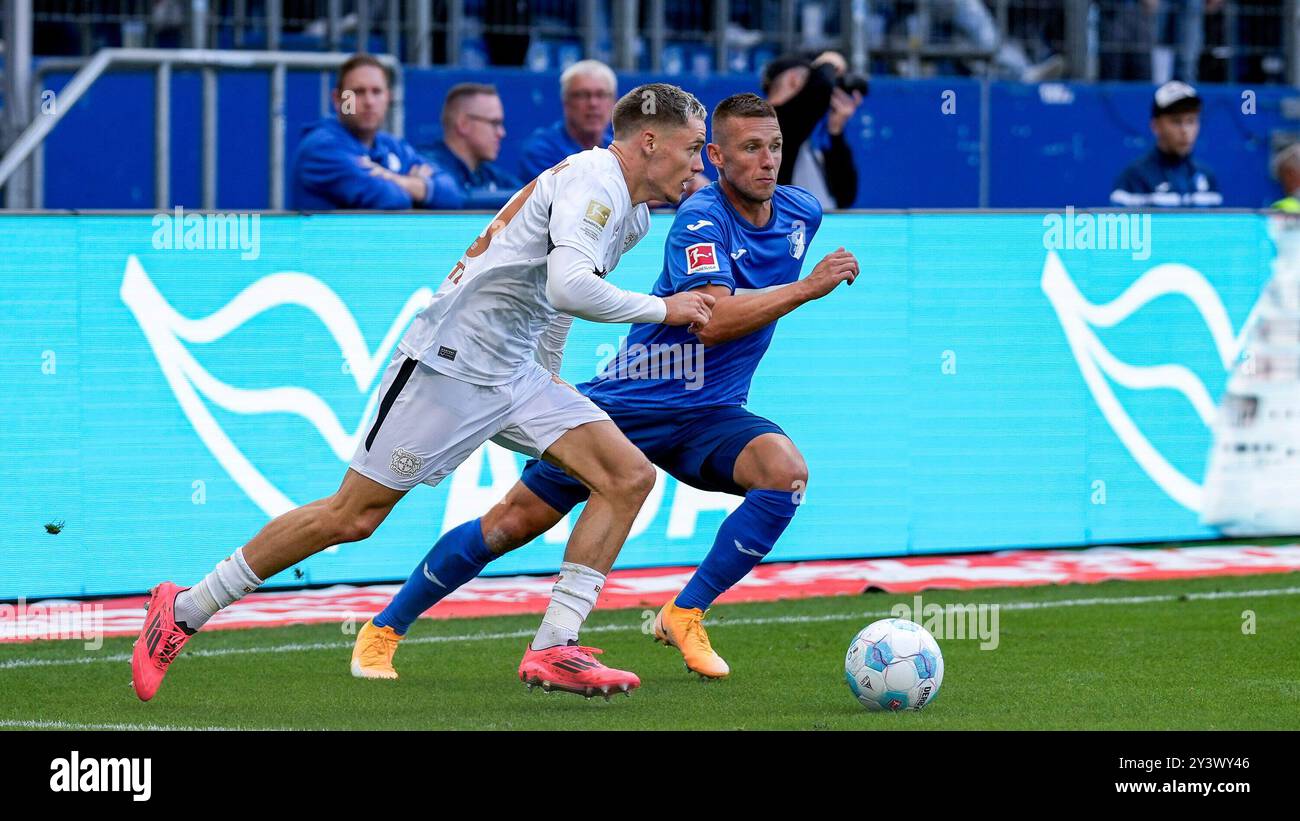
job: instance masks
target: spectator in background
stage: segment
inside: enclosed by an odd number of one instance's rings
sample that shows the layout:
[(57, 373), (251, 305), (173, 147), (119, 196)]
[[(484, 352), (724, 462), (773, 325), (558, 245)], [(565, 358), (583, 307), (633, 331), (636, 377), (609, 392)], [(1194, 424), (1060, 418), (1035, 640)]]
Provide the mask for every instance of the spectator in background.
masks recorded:
[(1272, 204), (1271, 208), (1291, 213), (1300, 213), (1300, 142), (1295, 142), (1276, 152), (1271, 163), (1272, 175), (1278, 182), (1285, 196)]
[(356, 209), (408, 209), (414, 207), (436, 207), (433, 196), (440, 187), (432, 184), (436, 169), (406, 141), (381, 130), (389, 109), (391, 77), (386, 67), (370, 55), (353, 55), (340, 68), (332, 97), (337, 118), (325, 118), (305, 127), (293, 166), (290, 207), (301, 210)]
[(1161, 0), (1116, 0), (1099, 6), (1099, 38), (1100, 44), (1099, 79), (1108, 80), (1150, 81), (1152, 76), (1152, 53), (1155, 16)]
[(1000, 76), (1028, 83), (1037, 83), (1060, 78), (1064, 72), (1065, 60), (1059, 55), (1052, 55), (1041, 63), (1033, 64), (1020, 44), (1002, 36), (997, 24), (984, 0), (931, 0), (929, 11), (934, 20), (949, 23), (978, 50), (990, 54)]
[(435, 186), (451, 183), (450, 190), (434, 192), (435, 207), (498, 209), (522, 186), (516, 177), (495, 165), (506, 130), (504, 126), (504, 108), (494, 86), (476, 83), (463, 83), (452, 87), (446, 95), (441, 115), (443, 139), (430, 149), (430, 158), (442, 173), (434, 176)]
[(523, 181), (531, 180), (571, 155), (595, 147), (606, 147), (613, 140), (612, 117), (617, 85), (614, 73), (607, 65), (595, 60), (583, 60), (573, 64), (562, 73), (560, 80), (564, 117), (551, 125), (539, 128), (524, 141), (519, 166), (519, 176)]
[(1141, 208), (1156, 206), (1222, 206), (1222, 197), (1212, 171), (1194, 159), (1192, 154), (1199, 132), (1202, 102), (1194, 88), (1179, 81), (1172, 81), (1159, 87), (1154, 95), (1150, 127), (1156, 138), (1156, 147), (1123, 171), (1116, 180), (1110, 199), (1112, 204), (1120, 207)]
[(1172, 78), (1189, 83), (1197, 83), (1199, 62), (1204, 40), (1204, 17), (1206, 13), (1217, 12), (1222, 5), (1222, 0), (1160, 0), (1156, 29), (1166, 62), (1172, 56)]
[[(783, 138), (783, 151), (777, 182), (783, 185), (795, 185), (808, 189), (826, 209), (851, 207), (857, 197), (858, 177), (853, 156), (844, 136), (845, 126), (862, 101), (866, 83), (863, 78), (850, 78), (847, 83), (840, 82), (847, 74), (847, 63), (841, 54), (827, 51), (810, 59), (807, 55), (793, 55), (772, 60), (763, 70), (762, 91), (776, 110)], [(848, 85), (853, 91), (847, 90), (840, 85)]]

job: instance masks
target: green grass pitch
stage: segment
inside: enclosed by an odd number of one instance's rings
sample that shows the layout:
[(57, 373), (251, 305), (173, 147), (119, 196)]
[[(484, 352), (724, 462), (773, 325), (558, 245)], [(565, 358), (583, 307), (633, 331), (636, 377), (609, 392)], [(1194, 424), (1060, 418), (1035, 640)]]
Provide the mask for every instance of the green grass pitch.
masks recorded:
[(714, 645), (734, 669), (729, 680), (708, 683), (686, 673), (677, 651), (654, 644), (644, 630), (643, 610), (594, 612), (583, 641), (606, 649), (605, 662), (636, 671), (644, 684), (638, 692), (610, 701), (527, 691), (516, 677), (517, 664), (539, 616), (418, 622), (398, 652), (399, 682), (354, 680), (348, 673), (351, 639), (338, 624), (203, 633), (190, 643), (152, 703), (138, 702), (129, 685), (130, 638), (109, 639), (95, 652), (74, 641), (0, 645), (0, 728), (499, 729), (1299, 729), (1300, 574), (923, 593), (924, 603), (1000, 604), (998, 647), (981, 651), (979, 640), (938, 637), (946, 662), (945, 678), (938, 699), (919, 713), (869, 713), (857, 705), (843, 679), (843, 655), (857, 630), (913, 596), (881, 593), (769, 603), (716, 606), (707, 621)]

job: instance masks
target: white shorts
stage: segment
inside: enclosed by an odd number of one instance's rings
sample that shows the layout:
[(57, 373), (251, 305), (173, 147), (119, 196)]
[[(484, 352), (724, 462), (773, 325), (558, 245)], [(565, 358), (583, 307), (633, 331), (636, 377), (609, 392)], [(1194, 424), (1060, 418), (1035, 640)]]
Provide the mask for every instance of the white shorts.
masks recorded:
[(377, 413), (350, 464), (351, 469), (391, 489), (408, 490), (421, 483), (436, 485), (487, 441), (537, 458), (567, 431), (588, 422), (608, 420), (608, 415), (569, 385), (557, 383), (540, 364), (530, 363), (513, 382), (498, 386), (480, 386), (445, 375), (398, 351), (390, 362), (381, 383)]

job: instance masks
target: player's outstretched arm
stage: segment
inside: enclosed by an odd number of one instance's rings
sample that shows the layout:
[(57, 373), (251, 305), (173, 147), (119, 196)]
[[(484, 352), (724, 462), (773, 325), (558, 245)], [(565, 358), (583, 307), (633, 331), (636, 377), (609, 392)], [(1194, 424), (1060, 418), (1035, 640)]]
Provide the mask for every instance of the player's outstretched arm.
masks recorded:
[(667, 299), (620, 289), (594, 274), (591, 259), (576, 248), (558, 245), (547, 257), (547, 297), (556, 310), (594, 321), (613, 323), (657, 323), (703, 327), (709, 320), (713, 298), (703, 294), (677, 294)]
[(746, 335), (768, 325), (802, 305), (827, 295), (842, 282), (852, 283), (859, 271), (858, 263), (853, 254), (841, 247), (822, 259), (807, 277), (784, 286), (760, 293), (731, 295), (725, 286), (710, 286), (696, 290), (717, 297), (709, 323), (694, 333), (706, 347), (723, 343)]

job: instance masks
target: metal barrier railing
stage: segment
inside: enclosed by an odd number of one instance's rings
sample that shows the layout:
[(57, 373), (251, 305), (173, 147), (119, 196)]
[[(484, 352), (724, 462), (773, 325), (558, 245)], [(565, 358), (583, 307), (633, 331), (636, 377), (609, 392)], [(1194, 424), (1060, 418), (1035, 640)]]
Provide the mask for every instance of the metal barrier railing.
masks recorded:
[[(617, 69), (665, 70), (666, 46), (707, 54), (715, 71), (732, 69), (735, 52), (761, 48), (766, 55), (802, 47), (839, 46), (861, 72), (873, 56), (875, 72), (917, 75), (938, 69), (1014, 74), (1016, 66), (1060, 57), (1066, 76), (1077, 79), (1148, 79), (1170, 72), (1189, 77), (1228, 82), (1300, 82), (1296, 0), (842, 0), (404, 0), (12, 0), (32, 3), (36, 23), (67, 29), (64, 49), (92, 55), (106, 38), (127, 47), (168, 44), (196, 48), (226, 46), (280, 50), (291, 37), (291, 49), (368, 50), (372, 34), (380, 34), (383, 49), (411, 65), (521, 64), (531, 44), (577, 41), (581, 56), (606, 59)], [(487, 49), (483, 57), (467, 54), (466, 47)], [(741, 60), (747, 71), (757, 66)]]
[(307, 35), (292, 47), (340, 50), (349, 34), (356, 50), (369, 50), (371, 33), (381, 33), (385, 50), (413, 66), (463, 63), (465, 44), (486, 42), (490, 52), (497, 42), (517, 38), (525, 42), (514, 64), (520, 64), (529, 38), (579, 41), (583, 57), (606, 57), (617, 69), (635, 69), (642, 60), (651, 70), (662, 71), (665, 43), (696, 44), (708, 50), (716, 70), (727, 70), (730, 49), (764, 43), (772, 53), (801, 47), (808, 38), (823, 46), (825, 37), (852, 55), (864, 41), (872, 0), (545, 0), (514, 3), (479, 0), (156, 0), (31, 0), (35, 23), (52, 27), (48, 39), (62, 37), (54, 50), (38, 54), (92, 54), (102, 46), (134, 47), (168, 45), (198, 48), (225, 46), (282, 49), (287, 36)]
[[(7, 207), (40, 209), (43, 205), (43, 140), (102, 74), (114, 68), (152, 68), (154, 72), (155, 125), (154, 140), (155, 205), (161, 210), (171, 207), (170, 196), (170, 85), (174, 68), (199, 68), (203, 78), (201, 186), (201, 202), (204, 209), (216, 208), (217, 150), (217, 70), (270, 70), (268, 208), (276, 210), (284, 209), (285, 109), (285, 79), (289, 69), (327, 71), (336, 69), (351, 55), (339, 53), (316, 54), (263, 51), (229, 51), (182, 49), (104, 49), (90, 59), (49, 59), (38, 65), (32, 84), (36, 110), (40, 112), (45, 76), (55, 72), (77, 72), (58, 94), (58, 104), (51, 113), (37, 113), (0, 160), (0, 186), (20, 181), (24, 184), (7, 186)], [(393, 72), (392, 99), (389, 115), (390, 130), (400, 137), (404, 132), (404, 102), (401, 64), (392, 55), (375, 55)]]

